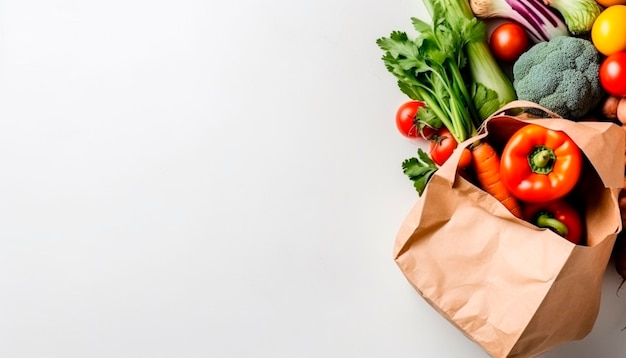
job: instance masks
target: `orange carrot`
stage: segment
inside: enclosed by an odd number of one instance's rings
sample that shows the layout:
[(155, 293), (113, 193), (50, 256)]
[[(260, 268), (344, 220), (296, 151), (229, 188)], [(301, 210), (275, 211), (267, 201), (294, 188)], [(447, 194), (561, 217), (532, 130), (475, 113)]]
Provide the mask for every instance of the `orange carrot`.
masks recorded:
[(470, 151), (468, 148), (464, 148), (458, 163), (458, 168), (460, 169), (464, 169), (469, 167), (471, 163), (472, 159), (472, 156)]
[(498, 200), (514, 215), (520, 218), (522, 217), (521, 206), (516, 198), (512, 196), (501, 180), (500, 169), (500, 160), (499, 156), (495, 150), (490, 144), (481, 141), (471, 149), (473, 170), (479, 185), (485, 191), (493, 196)]

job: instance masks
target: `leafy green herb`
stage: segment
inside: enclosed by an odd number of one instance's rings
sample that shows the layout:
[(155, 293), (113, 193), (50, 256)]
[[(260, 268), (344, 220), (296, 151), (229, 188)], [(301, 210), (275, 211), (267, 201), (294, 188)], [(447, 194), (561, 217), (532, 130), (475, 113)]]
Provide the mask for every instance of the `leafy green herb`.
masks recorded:
[(474, 83), (472, 87), (473, 88), (472, 95), (474, 103), (481, 104), (477, 108), (478, 114), (480, 118), (487, 118), (498, 110), (501, 106), (499, 98), (495, 91), (487, 87), (481, 83)]
[(413, 182), (415, 188), (420, 196), (421, 196), (431, 176), (436, 172), (438, 168), (434, 162), (430, 158), (426, 152), (419, 148), (417, 157), (413, 157), (405, 160), (402, 164), (403, 171)]
[(410, 39), (406, 32), (394, 31), (389, 37), (377, 39), (377, 44), (385, 53), (382, 58), (386, 67), (398, 80), (399, 89), (413, 99), (424, 101), (427, 113), (421, 120), (434, 127), (446, 126), (459, 143), (475, 133), (475, 122), (478, 115), (461, 70), (467, 62), (463, 49), (467, 42), (484, 37), (485, 31), (484, 25), (475, 19), (459, 19), (454, 23), (448, 22), (443, 13), (444, 9), (440, 6), (434, 5), (433, 25), (412, 17), (413, 28), (420, 34), (414, 39)]
[(419, 117), (421, 122), (434, 128), (447, 127), (459, 143), (472, 136), (483, 120), (495, 112), (500, 107), (516, 98), (514, 89), (510, 80), (502, 70), (491, 54), (486, 41), (487, 33), (485, 24), (474, 16), (466, 0), (422, 0), (432, 16), (432, 24), (416, 18), (411, 19), (418, 36), (412, 40), (405, 32), (393, 31), (389, 37), (376, 39), (377, 44), (385, 53), (382, 58), (386, 67), (397, 79), (400, 90), (410, 98), (425, 102), (428, 114), (424, 113), (424, 118)]
[[(469, 82), (475, 87), (484, 87), (487, 91), (486, 96), (473, 96), (474, 105), (478, 112), (478, 118), (473, 119), (475, 126), (479, 127), (483, 120), (491, 115), (505, 104), (516, 99), (516, 94), (512, 83), (493, 56), (487, 42), (487, 32), (479, 30), (458, 30), (458, 32), (472, 37), (466, 39), (464, 50), (467, 60), (467, 67), (469, 74)], [(442, 15), (454, 26), (485, 27), (485, 25), (476, 18), (467, 0), (423, 0), (424, 5), (431, 14), (435, 14), (437, 6), (446, 10)], [(475, 25), (471, 21), (476, 21), (479, 23)]]
[[(409, 38), (406, 32), (396, 31), (391, 32), (390, 36), (377, 39), (376, 43), (384, 52), (382, 59), (388, 71), (396, 77), (399, 89), (410, 98), (424, 102), (426, 106), (419, 109), (416, 122), (419, 128), (426, 126), (437, 128), (446, 127), (457, 142), (460, 143), (473, 136), (484, 120), (505, 104), (515, 99), (516, 95), (512, 83), (495, 60), (488, 47), (486, 26), (474, 16), (467, 0), (422, 0), (431, 15), (431, 24), (416, 18), (411, 18), (413, 27), (418, 33), (415, 38)], [(412, 180), (417, 191), (421, 195), (428, 181), (437, 168), (427, 154), (420, 150), (416, 158), (407, 159), (403, 164), (404, 173)]]

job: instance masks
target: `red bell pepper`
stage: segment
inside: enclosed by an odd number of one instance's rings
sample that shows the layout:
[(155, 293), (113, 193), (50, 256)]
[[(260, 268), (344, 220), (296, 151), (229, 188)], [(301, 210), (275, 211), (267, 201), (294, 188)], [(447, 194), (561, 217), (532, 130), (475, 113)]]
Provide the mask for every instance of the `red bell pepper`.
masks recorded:
[(584, 227), (581, 215), (575, 208), (564, 199), (556, 200), (544, 203), (527, 203), (523, 209), (523, 216), (525, 220), (539, 227), (549, 229), (573, 243), (578, 245), (582, 243)]
[(513, 134), (506, 144), (501, 157), (501, 176), (505, 185), (512, 195), (523, 201), (530, 202), (544, 202), (554, 200), (565, 196), (576, 185), (582, 169), (583, 160), (581, 150), (565, 132), (552, 130), (536, 124), (528, 124), (523, 127)]

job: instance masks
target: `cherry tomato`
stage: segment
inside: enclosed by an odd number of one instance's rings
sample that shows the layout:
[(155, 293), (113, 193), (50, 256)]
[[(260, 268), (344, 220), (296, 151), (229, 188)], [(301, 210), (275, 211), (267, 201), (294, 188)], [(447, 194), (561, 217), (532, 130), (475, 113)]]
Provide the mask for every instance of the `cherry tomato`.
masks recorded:
[(396, 125), (400, 133), (404, 136), (411, 139), (420, 137), (426, 139), (436, 133), (436, 130), (425, 125), (420, 131), (416, 122), (418, 109), (424, 106), (424, 102), (412, 100), (404, 103), (399, 107), (396, 113)]
[(422, 126), (422, 127), (419, 132), (421, 137), (425, 139), (429, 139), (430, 138), (434, 135), (436, 134), (437, 130), (429, 126)]
[(602, 11), (597, 17), (592, 26), (591, 34), (591, 38), (594, 45), (599, 52), (607, 56), (620, 51), (626, 51), (626, 5), (613, 5)]
[(436, 164), (440, 166), (444, 164), (451, 155), (458, 144), (447, 128), (443, 127), (432, 137), (429, 146), (429, 153), (431, 158)]
[(604, 59), (600, 67), (599, 74), (601, 85), (608, 93), (616, 97), (622, 97), (626, 96), (626, 52), (617, 52)]
[(608, 7), (614, 5), (626, 5), (626, 0), (596, 0), (596, 2), (605, 7)]
[(525, 30), (522, 26), (514, 22), (505, 22), (494, 29), (490, 36), (489, 45), (494, 56), (498, 59), (505, 62), (513, 62), (518, 59), (520, 55), (530, 48), (531, 43)]

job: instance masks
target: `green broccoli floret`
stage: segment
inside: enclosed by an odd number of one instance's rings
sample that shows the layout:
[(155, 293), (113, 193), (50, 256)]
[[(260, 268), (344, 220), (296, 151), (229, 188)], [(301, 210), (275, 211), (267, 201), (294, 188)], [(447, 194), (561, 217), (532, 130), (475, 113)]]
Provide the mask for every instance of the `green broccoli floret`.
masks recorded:
[(590, 40), (568, 36), (557, 36), (548, 41), (540, 42), (534, 45), (527, 51), (520, 56), (513, 66), (513, 83), (518, 99), (531, 101), (537, 103), (566, 118), (575, 120), (582, 118), (599, 103), (605, 94), (600, 84), (599, 79), (600, 55)]

